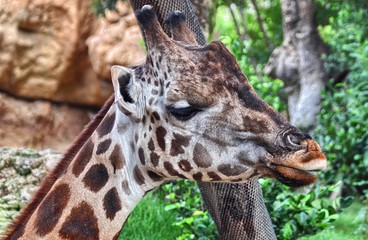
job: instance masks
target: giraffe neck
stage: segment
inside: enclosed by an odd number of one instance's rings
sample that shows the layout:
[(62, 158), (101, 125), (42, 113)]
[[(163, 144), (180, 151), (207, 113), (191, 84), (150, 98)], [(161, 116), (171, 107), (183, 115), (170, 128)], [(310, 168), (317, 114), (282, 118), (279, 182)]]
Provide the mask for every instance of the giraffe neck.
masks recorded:
[[(142, 199), (146, 192), (163, 183), (150, 181), (145, 172), (141, 168), (137, 149), (136, 124), (119, 111), (115, 111), (114, 103), (100, 125), (86, 142), (72, 161), (66, 171), (54, 184), (27, 222), (21, 238), (26, 239), (40, 238), (55, 239), (59, 238), (78, 239), (82, 238), (93, 239), (108, 239), (117, 238), (127, 218), (138, 202)], [(119, 124), (114, 120), (119, 117)]]

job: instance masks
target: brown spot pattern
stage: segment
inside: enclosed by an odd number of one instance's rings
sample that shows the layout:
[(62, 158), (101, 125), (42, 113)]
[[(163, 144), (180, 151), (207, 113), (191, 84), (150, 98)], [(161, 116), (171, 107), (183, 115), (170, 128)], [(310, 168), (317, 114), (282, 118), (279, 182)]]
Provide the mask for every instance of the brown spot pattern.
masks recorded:
[(193, 174), (193, 179), (197, 181), (202, 181), (203, 174), (200, 172)]
[(143, 185), (145, 181), (145, 180), (140, 169), (139, 170), (138, 166), (135, 166), (133, 171), (133, 175), (135, 180), (139, 185)]
[(126, 162), (120, 146), (116, 144), (109, 158), (110, 161), (114, 169), (114, 174), (116, 170), (116, 169), (120, 169), (123, 168)]
[(127, 180), (124, 180), (122, 183), (122, 190), (124, 191), (126, 195), (130, 195), (131, 193), (131, 191), (128, 183)]
[(163, 177), (152, 171), (148, 170), (147, 173), (148, 175), (152, 180), (157, 182), (158, 181), (162, 181), (163, 179)]
[(166, 146), (165, 142), (165, 138), (167, 131), (166, 133), (166, 129), (161, 126), (159, 126), (156, 130), (156, 135), (158, 144), (160, 148), (164, 151), (165, 151), (165, 146)]
[(82, 201), (78, 206), (73, 208), (70, 214), (66, 219), (61, 228), (59, 232), (60, 236), (66, 239), (77, 239), (90, 240), (99, 239), (99, 233), (98, 222), (97, 218), (94, 213), (92, 208), (89, 204), (84, 201)]
[(180, 155), (178, 154), (182, 154), (185, 152), (184, 149), (186, 147), (189, 145), (189, 140), (190, 142), (191, 137), (185, 137), (179, 134), (175, 133), (173, 133), (173, 139), (171, 143), (170, 155), (175, 156)]
[(248, 170), (249, 169), (245, 166), (241, 165), (221, 164), (218, 168), (219, 172), (227, 176), (235, 176), (240, 174)]
[(90, 190), (94, 192), (98, 192), (102, 187), (104, 187), (107, 182), (109, 177), (108, 174), (107, 168), (102, 164), (94, 164), (88, 171), (82, 180), (86, 187), (90, 189)]
[(63, 211), (67, 205), (70, 197), (70, 190), (67, 184), (63, 183), (56, 186), (55, 189), (50, 192), (43, 201), (39, 207), (37, 212), (37, 216), (34, 224), (36, 229), (36, 233), (41, 236), (44, 236), (53, 230), (62, 214)]
[(137, 143), (139, 138), (137, 132), (135, 135), (135, 142)]
[(145, 165), (145, 157), (144, 152), (142, 148), (139, 148), (138, 153), (140, 161), (142, 165)]
[(112, 140), (111, 142), (111, 139), (107, 139), (105, 140), (98, 145), (96, 153), (98, 155), (105, 153), (109, 148), (111, 144)]
[(74, 161), (74, 163), (72, 169), (73, 174), (77, 177), (78, 177), (90, 160), (92, 156), (94, 145), (90, 138), (84, 145), (82, 148)]
[(237, 158), (239, 161), (241, 163), (248, 166), (253, 166), (256, 164), (253, 161), (249, 160), (249, 157), (247, 153), (245, 152), (240, 152), (237, 156)]
[(238, 179), (231, 180), (231, 182), (241, 182), (242, 180), (242, 178), (238, 178)]
[(186, 177), (175, 170), (170, 162), (164, 162), (164, 167), (171, 176), (176, 176), (186, 179)]
[(114, 125), (115, 119), (115, 112), (114, 112), (110, 115), (105, 117), (105, 118), (98, 127), (97, 130), (97, 132), (100, 138), (111, 132)]
[(194, 162), (198, 165), (197, 166), (206, 168), (211, 166), (213, 160), (212, 159), (206, 148), (204, 147), (199, 143), (197, 143), (194, 148), (193, 157)]
[(160, 120), (160, 116), (159, 115), (155, 110), (152, 114), (152, 115), (155, 119), (159, 121)]
[(154, 167), (158, 166), (159, 160), (160, 159), (159, 155), (155, 152), (151, 152), (150, 154), (150, 158), (152, 163)]
[(117, 189), (114, 187), (108, 191), (105, 196), (103, 200), (103, 204), (105, 211), (107, 219), (108, 217), (111, 221), (112, 220), (114, 219), (117, 212), (122, 208), (122, 205)]
[(256, 134), (269, 132), (269, 128), (267, 122), (264, 121), (259, 119), (253, 118), (252, 118), (249, 116), (245, 115), (244, 117), (243, 115), (243, 130), (249, 132), (255, 133)]
[(189, 162), (190, 161), (185, 160), (181, 160), (179, 163), (179, 165), (180, 169), (181, 169), (186, 172), (189, 172), (192, 168), (192, 167)]
[(11, 234), (11, 236), (10, 240), (15, 240), (20, 238), (24, 233), (25, 227), (26, 227), (26, 223), (22, 223), (18, 226), (17, 227), (14, 232), (14, 234)]
[(119, 236), (120, 236), (121, 230), (120, 230), (114, 235), (113, 240), (118, 240)]
[(148, 144), (148, 146), (149, 150), (153, 151), (155, 148), (154, 143), (152, 138), (151, 138)]
[(221, 180), (221, 177), (219, 176), (214, 172), (208, 172), (207, 174), (211, 179), (213, 181), (217, 181)]

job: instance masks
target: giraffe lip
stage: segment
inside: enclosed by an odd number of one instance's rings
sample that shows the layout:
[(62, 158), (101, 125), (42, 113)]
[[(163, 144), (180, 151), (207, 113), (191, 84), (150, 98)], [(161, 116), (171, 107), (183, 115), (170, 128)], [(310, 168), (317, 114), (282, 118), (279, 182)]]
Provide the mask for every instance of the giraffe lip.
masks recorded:
[(289, 166), (278, 164), (271, 164), (272, 168), (275, 169), (285, 169), (285, 170), (287, 169), (293, 171), (305, 173), (315, 174), (320, 171), (324, 169), (315, 168), (317, 169), (303, 169), (291, 166)]
[(274, 177), (283, 183), (290, 186), (294, 187), (298, 187), (312, 184), (313, 183), (317, 180), (317, 174), (318, 170), (303, 170), (295, 168), (282, 165), (273, 164), (271, 167), (273, 170), (275, 175)]
[(296, 169), (298, 170), (316, 172), (321, 171), (326, 169), (327, 165), (327, 163), (326, 158), (317, 158), (307, 162), (293, 161), (289, 162), (285, 162), (282, 166)]

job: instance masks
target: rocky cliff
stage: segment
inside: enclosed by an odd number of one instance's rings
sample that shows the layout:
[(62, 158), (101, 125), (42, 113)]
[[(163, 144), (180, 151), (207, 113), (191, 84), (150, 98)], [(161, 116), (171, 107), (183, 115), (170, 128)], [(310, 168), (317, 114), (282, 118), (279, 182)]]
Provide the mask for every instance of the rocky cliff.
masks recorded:
[(24, 146), (42, 149), (48, 147), (64, 151), (89, 120), (91, 114), (89, 109), (85, 110), (83, 106), (98, 108), (112, 94), (112, 87), (110, 81), (110, 69), (113, 64), (128, 66), (136, 65), (144, 60), (145, 53), (142, 38), (132, 10), (129, 5), (120, 2), (117, 7), (118, 12), (106, 12), (106, 18), (99, 18), (92, 13), (91, 0), (0, 0), (0, 146)]

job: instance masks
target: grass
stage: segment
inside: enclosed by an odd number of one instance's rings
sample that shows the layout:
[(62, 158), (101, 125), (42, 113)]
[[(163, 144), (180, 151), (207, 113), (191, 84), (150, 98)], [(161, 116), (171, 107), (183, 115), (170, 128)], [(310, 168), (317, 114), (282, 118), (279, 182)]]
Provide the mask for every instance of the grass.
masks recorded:
[(328, 239), (337, 240), (363, 240), (368, 239), (368, 235), (359, 234), (355, 234), (355, 232), (361, 222), (356, 220), (359, 212), (362, 207), (363, 207), (362, 203), (354, 202), (351, 206), (346, 209), (340, 214), (338, 219), (334, 223), (332, 227), (325, 230), (317, 234), (312, 236), (304, 237), (300, 238), (300, 240), (330, 240)]
[(164, 210), (165, 204), (164, 195), (161, 189), (153, 192), (148, 193), (142, 201), (138, 205), (134, 210), (126, 222), (119, 239), (136, 240), (171, 240), (176, 239), (176, 237), (180, 235), (181, 231), (179, 227), (172, 225), (176, 221), (176, 217), (173, 212)]

